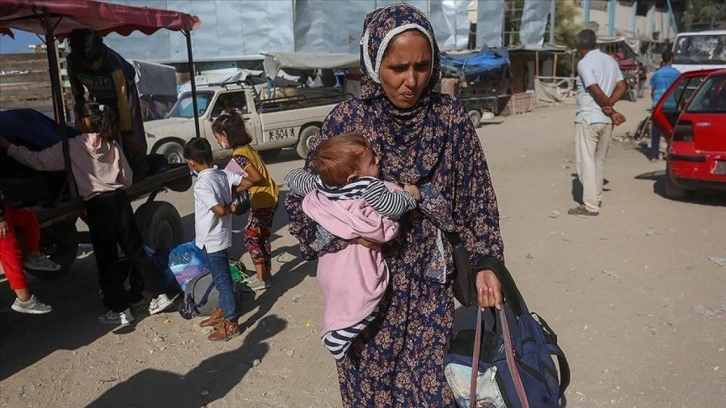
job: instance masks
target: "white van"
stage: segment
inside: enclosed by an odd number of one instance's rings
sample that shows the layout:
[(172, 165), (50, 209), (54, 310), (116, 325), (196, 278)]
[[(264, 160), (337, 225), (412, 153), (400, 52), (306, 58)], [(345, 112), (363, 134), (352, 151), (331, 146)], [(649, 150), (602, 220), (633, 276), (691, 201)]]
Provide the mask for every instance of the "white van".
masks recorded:
[(673, 67), (683, 73), (696, 70), (722, 68), (726, 68), (726, 30), (718, 30), (716, 31), (684, 32), (677, 35), (674, 41), (672, 50), (674, 55), (674, 60)]

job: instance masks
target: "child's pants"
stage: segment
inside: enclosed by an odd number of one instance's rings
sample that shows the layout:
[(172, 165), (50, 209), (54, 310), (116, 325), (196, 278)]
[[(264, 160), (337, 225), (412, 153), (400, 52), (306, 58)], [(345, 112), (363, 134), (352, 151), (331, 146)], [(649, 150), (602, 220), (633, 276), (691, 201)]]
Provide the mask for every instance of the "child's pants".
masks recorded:
[(144, 251), (140, 233), (136, 225), (129, 198), (124, 190), (117, 190), (112, 192), (106, 192), (92, 198), (85, 202), (88, 226), (98, 270), (99, 284), (103, 293), (105, 305), (114, 312), (124, 311), (129, 305), (129, 300), (126, 295), (123, 284), (128, 275), (128, 270), (121, 268), (119, 262), (117, 245), (121, 247), (133, 266), (138, 269), (143, 280), (144, 288), (152, 297), (156, 297), (165, 291), (158, 276), (154, 274), (150, 261)]
[(24, 246), (27, 252), (39, 251), (40, 235), (39, 225), (36, 215), (30, 210), (15, 208), (8, 206), (4, 206), (4, 213), (5, 220), (8, 224), (9, 228), (6, 237), (0, 237), (0, 263), (12, 290), (27, 289), (27, 284), (23, 269), (23, 253), (17, 238), (16, 229), (21, 229)]
[(244, 241), (252, 259), (254, 265), (264, 265), (268, 270), (271, 266), (271, 247), (270, 238), (273, 219), (277, 206), (272, 207), (253, 209), (250, 210), (249, 220), (244, 232)]
[(204, 249), (208, 256), (209, 269), (213, 279), (213, 283), (218, 292), (218, 297), (219, 307), (222, 309), (225, 319), (234, 321), (238, 318), (236, 308), (236, 304), (234, 290), (234, 285), (229, 267), (229, 261), (228, 254), (226, 249), (216, 252), (207, 252), (206, 248)]

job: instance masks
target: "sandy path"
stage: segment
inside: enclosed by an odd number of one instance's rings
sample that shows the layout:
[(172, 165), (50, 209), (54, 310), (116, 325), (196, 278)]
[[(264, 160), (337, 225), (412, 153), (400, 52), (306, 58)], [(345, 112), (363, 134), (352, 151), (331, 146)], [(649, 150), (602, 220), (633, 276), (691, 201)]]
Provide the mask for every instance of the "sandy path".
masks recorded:
[[(607, 186), (601, 216), (590, 219), (565, 215), (572, 205), (573, 154), (572, 131), (573, 106), (561, 106), (539, 110), (479, 129), (499, 198), (507, 261), (531, 309), (543, 315), (557, 332), (571, 363), (573, 380), (567, 394), (570, 407), (721, 407), (726, 390), (726, 311), (716, 318), (701, 315), (706, 308), (726, 308), (726, 271), (707, 257), (726, 257), (726, 196), (701, 195), (692, 202), (674, 202), (661, 197), (663, 163), (650, 163), (631, 146), (615, 142), (611, 149), (606, 169)], [(221, 344), (207, 342), (203, 331), (174, 313), (151, 317), (142, 315), (134, 326), (114, 331), (95, 322), (100, 312), (92, 258), (80, 259), (69, 276), (57, 281), (30, 281), (37, 294), (57, 308), (50, 316), (25, 316), (5, 311), (0, 314), (0, 404), (4, 407), (166, 407), (339, 407), (340, 403), (333, 360), (319, 343), (321, 303), (314, 277), (314, 265), (300, 261), (295, 243), (284, 226), (286, 218), (281, 210), (275, 226), (275, 287), (256, 298), (247, 295), (245, 320), (251, 324), (243, 337)], [(634, 130), (648, 102), (618, 104), (630, 121), (616, 131), (616, 135)], [(190, 233), (192, 205), (190, 194), (167, 194), (159, 198), (176, 204)], [(288, 170), (302, 163), (286, 150), (269, 166), (278, 183)], [(12, 300), (6, 285), (2, 286), (2, 305), (7, 308)]]

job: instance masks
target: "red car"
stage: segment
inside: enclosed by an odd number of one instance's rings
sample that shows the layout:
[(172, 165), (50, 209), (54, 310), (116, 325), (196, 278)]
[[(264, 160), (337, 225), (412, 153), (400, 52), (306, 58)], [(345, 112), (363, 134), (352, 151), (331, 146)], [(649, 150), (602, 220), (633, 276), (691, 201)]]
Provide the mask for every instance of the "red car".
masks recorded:
[(665, 195), (670, 198), (683, 199), (695, 190), (709, 190), (726, 191), (726, 69), (716, 70), (693, 71), (682, 74), (669, 88), (654, 108), (652, 116), (653, 122), (662, 132), (668, 143), (665, 188)]

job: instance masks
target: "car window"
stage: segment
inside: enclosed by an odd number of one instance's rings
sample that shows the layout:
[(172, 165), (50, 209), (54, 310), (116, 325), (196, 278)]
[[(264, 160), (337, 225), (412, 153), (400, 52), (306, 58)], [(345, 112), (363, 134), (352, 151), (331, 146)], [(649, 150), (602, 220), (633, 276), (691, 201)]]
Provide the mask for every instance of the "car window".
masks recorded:
[(726, 76), (718, 76), (707, 79), (694, 95), (687, 108), (686, 111), (690, 113), (717, 113), (726, 112)]
[(237, 109), (244, 114), (247, 113), (245, 94), (245, 91), (237, 91), (235, 92), (221, 93), (218, 97), (213, 108), (211, 117), (214, 118), (220, 116), (224, 109), (228, 107), (232, 107)]
[[(194, 118), (194, 112), (191, 93), (184, 93), (178, 100), (167, 115), (167, 117), (174, 118), (172, 117), (190, 118)], [(210, 92), (197, 92), (197, 107), (199, 111), (199, 115), (203, 115), (213, 94)]]
[(685, 105), (688, 101), (693, 93), (705, 78), (705, 76), (697, 76), (683, 79), (675, 90), (667, 96), (667, 98), (664, 102), (661, 109), (665, 112), (675, 112), (682, 111)]

